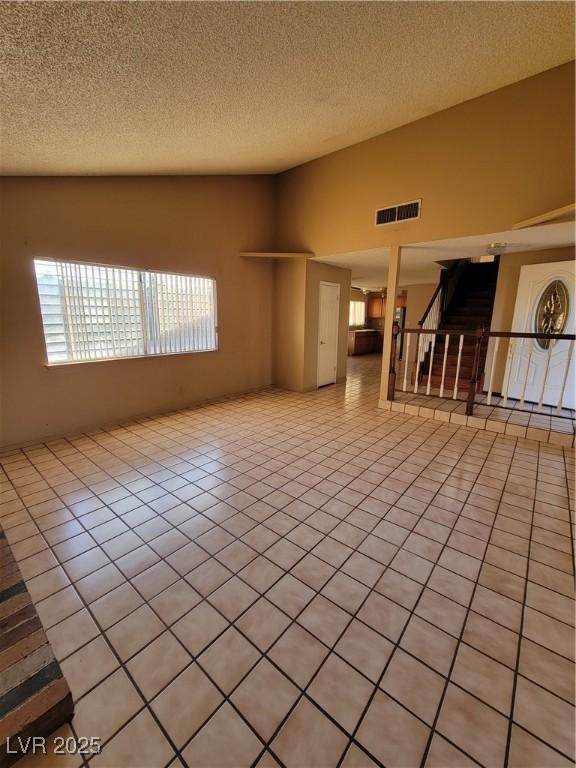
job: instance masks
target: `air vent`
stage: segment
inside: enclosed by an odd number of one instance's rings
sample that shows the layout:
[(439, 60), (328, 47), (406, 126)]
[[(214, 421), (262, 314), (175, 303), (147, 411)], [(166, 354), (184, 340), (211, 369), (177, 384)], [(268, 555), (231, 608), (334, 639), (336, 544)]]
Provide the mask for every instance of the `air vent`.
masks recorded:
[(421, 204), (421, 200), (417, 200), (377, 210), (376, 215), (375, 226), (381, 226), (396, 222), (413, 220), (420, 218)]

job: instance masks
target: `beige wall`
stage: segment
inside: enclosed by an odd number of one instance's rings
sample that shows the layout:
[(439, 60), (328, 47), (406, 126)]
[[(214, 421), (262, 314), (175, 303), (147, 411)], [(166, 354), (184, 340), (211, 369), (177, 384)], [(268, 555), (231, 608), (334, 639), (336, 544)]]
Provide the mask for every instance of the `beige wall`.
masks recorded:
[[(0, 445), (13, 445), (71, 433), (91, 427), (105, 425), (135, 416), (179, 408), (191, 403), (268, 385), (271, 380), (272, 265), (252, 262), (239, 257), (239, 251), (269, 249), (273, 234), (273, 178), (255, 177), (87, 178), (4, 179), (1, 236), (2, 279), (0, 301), (1, 432)], [(33, 268), (34, 256), (82, 260), (211, 276), (217, 280), (219, 351), (213, 352), (46, 367), (44, 342)]]
[(273, 359), (273, 382), (276, 386), (295, 391), (306, 391), (317, 388), (319, 304), (320, 281), (332, 282), (340, 285), (340, 308), (338, 346), (337, 381), (344, 381), (346, 373), (347, 346), (351, 271), (301, 258), (279, 261), (275, 265), (273, 304), (274, 308)]
[(318, 354), (319, 304), (320, 281), (336, 283), (340, 285), (340, 309), (338, 343), (337, 376), (337, 381), (343, 381), (346, 377), (349, 314), (349, 301), (351, 278), (351, 270), (308, 260), (307, 264), (306, 277), (306, 311), (305, 334), (305, 356), (303, 390), (315, 389), (317, 385)]
[(367, 295), (360, 289), (355, 288), (351, 288), (350, 293), (350, 301), (363, 301), (365, 304), (367, 300)]
[[(322, 255), (406, 243), (506, 230), (521, 220), (574, 202), (574, 63), (569, 63), (314, 161), (279, 175), (279, 247), (288, 250), (307, 250)], [(414, 222), (375, 228), (374, 209), (422, 197), (422, 219)]]
[[(495, 331), (511, 331), (513, 318), (521, 267), (525, 265), (543, 263), (557, 262), (575, 259), (575, 247), (504, 254), (500, 260), (495, 298), (490, 330)], [(494, 391), (499, 392), (502, 385), (505, 371), (508, 346), (505, 341), (501, 340), (495, 367), (493, 387)], [(485, 371), (490, 372), (494, 342), (491, 340), (489, 348), (485, 367)]]
[(272, 344), (273, 366), (273, 382), (276, 386), (295, 391), (302, 391), (304, 387), (304, 367), (305, 351), (304, 347), (306, 300), (306, 260), (302, 258), (278, 261), (274, 265), (274, 289), (272, 298), (273, 310), (273, 331)]

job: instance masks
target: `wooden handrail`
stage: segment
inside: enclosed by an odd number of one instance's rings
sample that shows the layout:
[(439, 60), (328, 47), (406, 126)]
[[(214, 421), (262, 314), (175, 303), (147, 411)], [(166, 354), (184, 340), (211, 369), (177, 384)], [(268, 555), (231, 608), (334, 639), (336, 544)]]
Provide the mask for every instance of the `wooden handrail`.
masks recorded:
[[(571, 341), (576, 340), (576, 335), (572, 334), (531, 333), (510, 332), (504, 331), (495, 332), (491, 331), (483, 331), (481, 335), (485, 338), (537, 338), (542, 339), (565, 340)], [(425, 335), (451, 335), (458, 336), (460, 335), (477, 337), (478, 331), (473, 329), (433, 329), (411, 328), (400, 328), (399, 333), (407, 334), (409, 333)]]
[(439, 293), (443, 289), (443, 284), (441, 280), (437, 286), (422, 317), (418, 322), (418, 325), (421, 326), (423, 325)]
[(509, 332), (502, 331), (498, 332), (485, 332), (484, 335), (488, 337), (513, 338), (535, 338), (546, 339), (569, 340), (569, 341), (576, 340), (576, 335), (572, 334), (562, 334), (540, 333), (531, 333)]

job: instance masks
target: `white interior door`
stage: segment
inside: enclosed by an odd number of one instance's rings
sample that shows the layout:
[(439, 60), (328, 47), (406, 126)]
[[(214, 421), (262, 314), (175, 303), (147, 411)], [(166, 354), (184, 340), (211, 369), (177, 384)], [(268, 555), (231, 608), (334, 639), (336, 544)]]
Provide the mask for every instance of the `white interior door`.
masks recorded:
[(319, 387), (336, 382), (337, 372), (338, 346), (339, 310), (340, 298), (340, 285), (333, 283), (321, 282), (319, 289), (319, 327), (318, 350), (318, 372), (317, 383)]
[[(567, 408), (575, 408), (574, 375), (574, 353), (567, 369), (571, 343), (567, 341), (552, 342), (549, 355), (548, 343), (535, 339), (515, 339), (512, 354), (509, 353), (506, 373), (509, 397), (530, 402), (556, 406), (562, 394), (563, 406)], [(542, 329), (538, 322), (539, 312), (546, 325), (551, 325), (549, 332), (556, 333), (575, 334), (574, 261), (529, 265), (521, 267), (513, 319), (512, 332), (535, 333)], [(555, 323), (564, 308), (566, 320), (563, 330), (559, 331)], [(569, 306), (565, 307), (562, 298), (565, 289)]]

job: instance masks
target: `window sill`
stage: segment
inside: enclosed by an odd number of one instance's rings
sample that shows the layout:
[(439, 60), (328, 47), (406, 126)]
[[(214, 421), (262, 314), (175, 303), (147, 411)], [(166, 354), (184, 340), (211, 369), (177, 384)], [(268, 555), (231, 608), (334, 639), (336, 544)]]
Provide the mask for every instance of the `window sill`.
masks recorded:
[(212, 349), (200, 350), (195, 350), (180, 352), (171, 352), (148, 355), (138, 355), (122, 357), (114, 357), (93, 359), (89, 360), (73, 361), (51, 362), (43, 362), (45, 368), (58, 368), (74, 366), (80, 366), (86, 364), (121, 362), (136, 360), (152, 360), (160, 358), (185, 356), (212, 353), (219, 351), (218, 346)]

